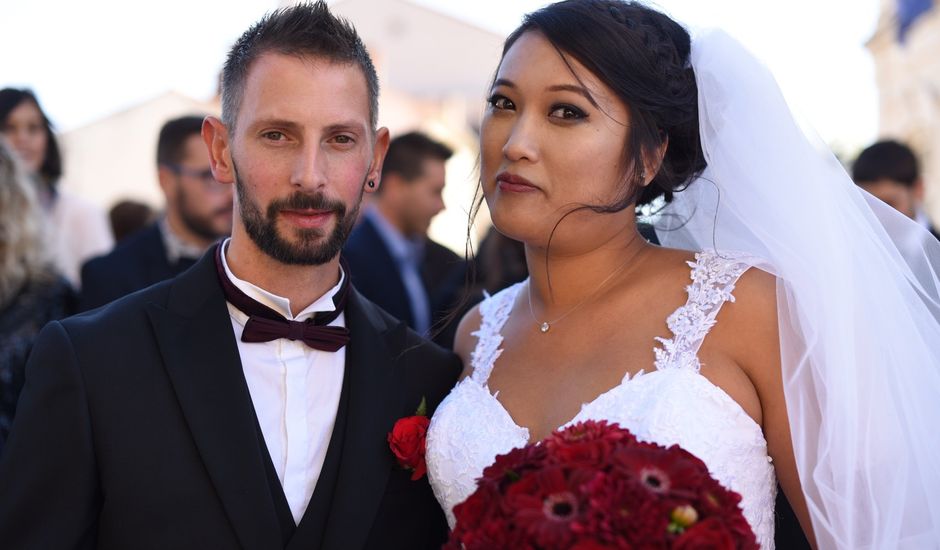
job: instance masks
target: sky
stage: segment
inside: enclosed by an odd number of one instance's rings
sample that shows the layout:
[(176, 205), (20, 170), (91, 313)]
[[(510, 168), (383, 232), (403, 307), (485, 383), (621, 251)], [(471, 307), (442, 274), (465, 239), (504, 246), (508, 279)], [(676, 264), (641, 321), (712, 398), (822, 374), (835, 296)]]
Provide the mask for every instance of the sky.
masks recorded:
[[(46, 111), (61, 132), (73, 129), (171, 90), (204, 100), (214, 93), (217, 75), (229, 45), (258, 17), (277, 6), (277, 0), (163, 0), (154, 3), (135, 0), (0, 0), (0, 51), (4, 52), (0, 67), (0, 86), (28, 86), (35, 90)], [(792, 106), (813, 125), (825, 141), (840, 151), (855, 151), (877, 136), (877, 96), (872, 59), (863, 45), (874, 32), (880, 0), (658, 0), (652, 3), (689, 27), (720, 26), (739, 39), (771, 68)], [(410, 0), (505, 35), (518, 24), (523, 14), (545, 4), (539, 0)]]

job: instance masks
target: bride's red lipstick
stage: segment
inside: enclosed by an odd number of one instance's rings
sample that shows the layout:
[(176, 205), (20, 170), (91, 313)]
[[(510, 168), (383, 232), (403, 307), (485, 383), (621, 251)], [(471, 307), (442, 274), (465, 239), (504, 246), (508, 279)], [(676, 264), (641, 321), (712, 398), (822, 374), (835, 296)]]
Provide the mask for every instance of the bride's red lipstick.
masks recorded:
[(528, 180), (522, 177), (506, 172), (501, 172), (496, 177), (496, 183), (498, 188), (502, 191), (521, 193), (537, 191), (539, 189)]

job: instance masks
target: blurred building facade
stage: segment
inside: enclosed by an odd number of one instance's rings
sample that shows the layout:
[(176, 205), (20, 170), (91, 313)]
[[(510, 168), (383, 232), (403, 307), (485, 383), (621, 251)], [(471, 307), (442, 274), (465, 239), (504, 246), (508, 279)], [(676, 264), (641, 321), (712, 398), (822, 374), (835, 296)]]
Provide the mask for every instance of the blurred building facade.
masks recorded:
[(875, 33), (866, 45), (874, 57), (879, 96), (879, 137), (898, 139), (911, 145), (922, 160), (922, 170), (926, 185), (926, 205), (929, 213), (935, 221), (940, 221), (940, 4), (935, 0), (882, 0), (880, 16)]
[[(478, 131), (489, 83), (495, 73), (504, 37), (406, 0), (338, 0), (330, 4), (333, 11), (353, 22), (374, 59), (380, 82), (379, 125), (388, 127), (394, 135), (418, 129), (450, 145), (456, 152), (447, 164), (446, 210), (436, 217), (430, 229), (431, 237), (462, 254), (467, 240), (467, 216), (477, 183)], [(168, 92), (153, 99), (62, 134), (66, 173), (64, 185), (107, 209), (122, 199), (134, 199), (161, 209), (163, 199), (158, 186), (155, 163), (156, 140), (162, 123), (174, 117), (196, 113), (219, 114), (219, 97), (199, 101), (176, 92)], [(489, 224), (485, 210), (477, 221), (473, 242)], [(295, 2), (272, 0), (271, 9)]]

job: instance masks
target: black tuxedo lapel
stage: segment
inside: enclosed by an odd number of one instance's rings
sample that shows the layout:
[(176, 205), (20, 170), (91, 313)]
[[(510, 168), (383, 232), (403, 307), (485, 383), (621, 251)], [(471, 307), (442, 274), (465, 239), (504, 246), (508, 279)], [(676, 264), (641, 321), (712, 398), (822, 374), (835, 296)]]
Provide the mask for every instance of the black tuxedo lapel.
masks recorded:
[(342, 445), (342, 459), (337, 476), (332, 505), (322, 544), (323, 550), (343, 550), (364, 547), (379, 505), (384, 493), (388, 477), (393, 467), (397, 467), (387, 444), (387, 434), (405, 407), (400, 386), (402, 382), (397, 371), (397, 358), (405, 348), (406, 324), (400, 323), (391, 327), (379, 316), (374, 305), (366, 301), (353, 288), (346, 308), (346, 321), (352, 337), (346, 349), (346, 367), (345, 376), (348, 380), (348, 404), (345, 433)]
[(228, 311), (216, 272), (213, 246), (195, 267), (174, 280), (166, 310), (155, 304), (149, 304), (148, 311), (166, 368), (197, 447), (218, 495), (242, 546), (247, 550), (266, 550), (281, 547), (281, 533), (266, 475), (253, 406), (242, 369)]

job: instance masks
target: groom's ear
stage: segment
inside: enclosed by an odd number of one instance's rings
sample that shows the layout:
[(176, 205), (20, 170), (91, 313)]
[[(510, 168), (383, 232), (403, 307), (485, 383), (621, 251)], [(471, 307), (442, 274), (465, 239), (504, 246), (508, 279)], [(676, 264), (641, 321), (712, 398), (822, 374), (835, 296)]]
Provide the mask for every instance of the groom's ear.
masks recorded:
[(366, 193), (375, 193), (381, 184), (381, 174), (384, 160), (388, 150), (390, 139), (388, 128), (382, 127), (377, 130), (376, 133), (372, 159), (367, 176), (366, 181), (371, 181), (376, 184), (373, 186), (366, 185), (364, 189)]
[(230, 137), (227, 127), (218, 117), (209, 116), (204, 119), (201, 134), (209, 152), (210, 164), (214, 179), (220, 183), (230, 184), (235, 182), (235, 172), (231, 157)]

